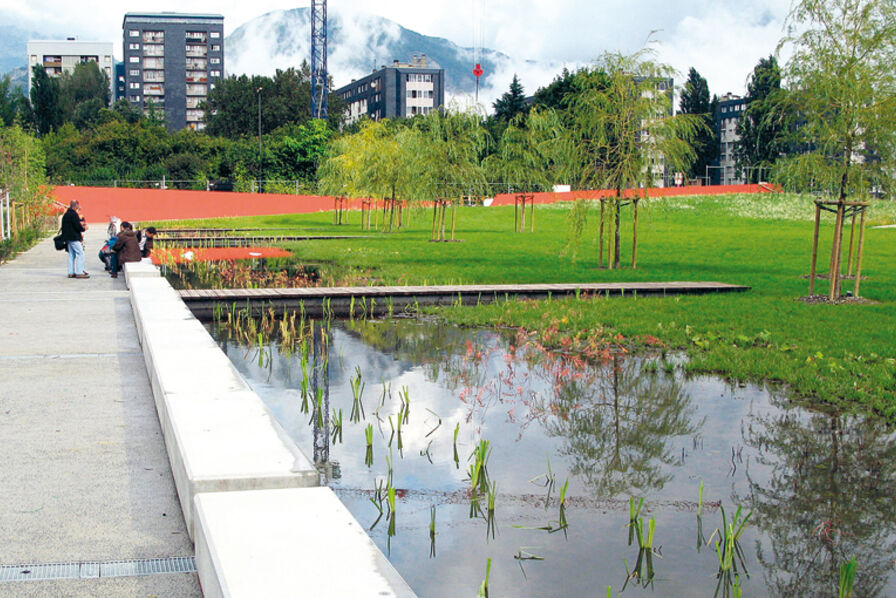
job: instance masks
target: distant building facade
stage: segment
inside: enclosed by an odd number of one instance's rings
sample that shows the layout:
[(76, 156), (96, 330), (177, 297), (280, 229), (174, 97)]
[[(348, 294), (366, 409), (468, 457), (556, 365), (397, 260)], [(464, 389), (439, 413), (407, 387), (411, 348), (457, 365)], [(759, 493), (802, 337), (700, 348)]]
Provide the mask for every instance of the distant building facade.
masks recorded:
[(27, 42), (28, 66), (28, 95), (31, 91), (34, 65), (41, 65), (50, 77), (57, 77), (65, 73), (72, 73), (77, 65), (86, 62), (96, 62), (100, 70), (109, 77), (111, 96), (114, 100), (114, 66), (112, 50), (113, 46), (112, 42), (81, 41), (73, 38), (65, 40), (36, 40)]
[(127, 100), (135, 107), (147, 112), (153, 108), (163, 113), (169, 129), (173, 131), (185, 128), (200, 129), (204, 128), (204, 113), (199, 107), (216, 81), (224, 76), (224, 49), (223, 16), (214, 14), (149, 13), (126, 13), (123, 23), (124, 81)]
[(445, 96), (445, 82), (444, 69), (428, 68), (426, 56), (414, 57), (410, 63), (401, 63), (396, 59), (391, 66), (384, 66), (365, 77), (331, 92), (343, 100), (347, 107), (346, 123), (351, 124), (366, 115), (375, 120), (400, 117), (411, 117), (421, 114), (427, 114), (444, 106)]
[(711, 184), (718, 185), (732, 185), (744, 183), (743, 173), (736, 165), (735, 147), (740, 138), (736, 131), (738, 122), (743, 116), (746, 105), (746, 99), (728, 92), (719, 98), (717, 110), (714, 114), (714, 126), (719, 138), (719, 149), (718, 158), (709, 169), (709, 176)]

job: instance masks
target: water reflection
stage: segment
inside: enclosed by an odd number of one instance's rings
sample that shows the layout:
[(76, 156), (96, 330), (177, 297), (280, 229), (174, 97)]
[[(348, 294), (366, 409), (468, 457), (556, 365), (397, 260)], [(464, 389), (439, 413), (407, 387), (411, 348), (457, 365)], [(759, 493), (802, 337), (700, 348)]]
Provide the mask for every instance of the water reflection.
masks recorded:
[[(279, 350), (275, 338), (262, 347), (221, 344), (302, 449), (313, 452), (329, 483), (422, 598), (474, 595), (481, 579), (481, 563), (495, 555), (492, 584), (508, 596), (594, 595), (594, 587), (626, 586), (625, 596), (710, 596), (714, 595), (836, 596), (839, 564), (857, 556), (856, 596), (894, 596), (894, 467), (896, 436), (879, 422), (804, 411), (757, 387), (734, 388), (712, 377), (686, 379), (643, 366), (644, 361), (616, 353), (604, 363), (584, 363), (573, 356), (546, 351), (525, 334), (463, 329), (409, 321), (332, 323), (306, 339), (308, 377), (302, 374), (302, 349)], [(720, 505), (731, 515), (754, 512), (738, 543), (743, 554), (736, 571), (752, 573), (720, 579), (717, 550), (705, 542), (722, 523)], [(657, 557), (643, 553), (639, 568), (636, 547), (627, 543), (628, 495), (645, 496), (644, 521), (655, 520)], [(483, 439), (491, 443), (488, 476), (498, 489), (492, 502), (485, 488), (472, 497), (468, 458)], [(344, 443), (330, 445), (329, 422), (300, 411), (303, 383), (326, 402), (319, 415), (345, 412)], [(695, 518), (701, 484), (705, 483), (705, 512)], [(389, 487), (394, 488), (399, 518), (387, 504)], [(469, 519), (472, 498), (479, 501), (479, 516)], [(569, 482), (561, 505), (559, 490)]]
[[(758, 559), (764, 568), (769, 594), (776, 596), (837, 596), (840, 565), (856, 557), (860, 573), (857, 577), (854, 595), (866, 597), (893, 595), (884, 591), (894, 568), (896, 520), (896, 438), (881, 421), (835, 414), (809, 413), (791, 410), (753, 418), (743, 431), (746, 444), (756, 450), (757, 459), (773, 468), (769, 480), (751, 480), (744, 501), (754, 511), (757, 525), (767, 536), (769, 546), (760, 545), (757, 550)], [(773, 397), (774, 404), (783, 405), (784, 398)]]

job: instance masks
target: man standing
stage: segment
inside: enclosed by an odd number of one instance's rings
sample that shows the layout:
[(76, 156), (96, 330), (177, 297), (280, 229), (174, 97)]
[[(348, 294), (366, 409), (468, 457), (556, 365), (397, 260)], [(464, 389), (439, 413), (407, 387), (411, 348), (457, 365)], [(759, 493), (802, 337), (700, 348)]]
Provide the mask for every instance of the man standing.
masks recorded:
[(78, 200), (73, 200), (63, 216), (61, 224), (61, 236), (66, 243), (68, 270), (68, 278), (89, 278), (89, 274), (84, 271), (84, 259), (83, 232), (87, 229), (87, 225), (79, 213), (80, 206)]

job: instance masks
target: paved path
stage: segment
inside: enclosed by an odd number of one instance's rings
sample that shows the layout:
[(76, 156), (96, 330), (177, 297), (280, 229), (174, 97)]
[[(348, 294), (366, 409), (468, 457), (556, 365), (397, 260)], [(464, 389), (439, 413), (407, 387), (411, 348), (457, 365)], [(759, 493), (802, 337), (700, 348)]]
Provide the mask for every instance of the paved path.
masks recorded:
[[(104, 273), (96, 255), (105, 227), (97, 225), (87, 233), (87, 270), (94, 276), (85, 280), (67, 279), (64, 252), (55, 252), (49, 239), (0, 268), (0, 506), (0, 565), (90, 562), (192, 556), (193, 550), (180, 511), (123, 277), (114, 281)], [(196, 574), (181, 574), (0, 583), (0, 596), (69, 597), (201, 597)]]

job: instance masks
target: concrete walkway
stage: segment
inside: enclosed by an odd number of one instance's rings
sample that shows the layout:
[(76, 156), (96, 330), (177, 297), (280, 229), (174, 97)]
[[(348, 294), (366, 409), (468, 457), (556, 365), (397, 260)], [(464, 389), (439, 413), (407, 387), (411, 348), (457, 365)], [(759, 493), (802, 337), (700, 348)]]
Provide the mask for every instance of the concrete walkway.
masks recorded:
[[(0, 565), (88, 562), (193, 556), (193, 549), (181, 513), (123, 278), (113, 280), (104, 272), (96, 256), (106, 226), (96, 225), (87, 234), (86, 266), (91, 279), (67, 279), (64, 252), (55, 252), (49, 239), (0, 268), (0, 460), (3, 470), (0, 489)], [(0, 583), (0, 596), (129, 597), (202, 596), (196, 574), (179, 574)]]

